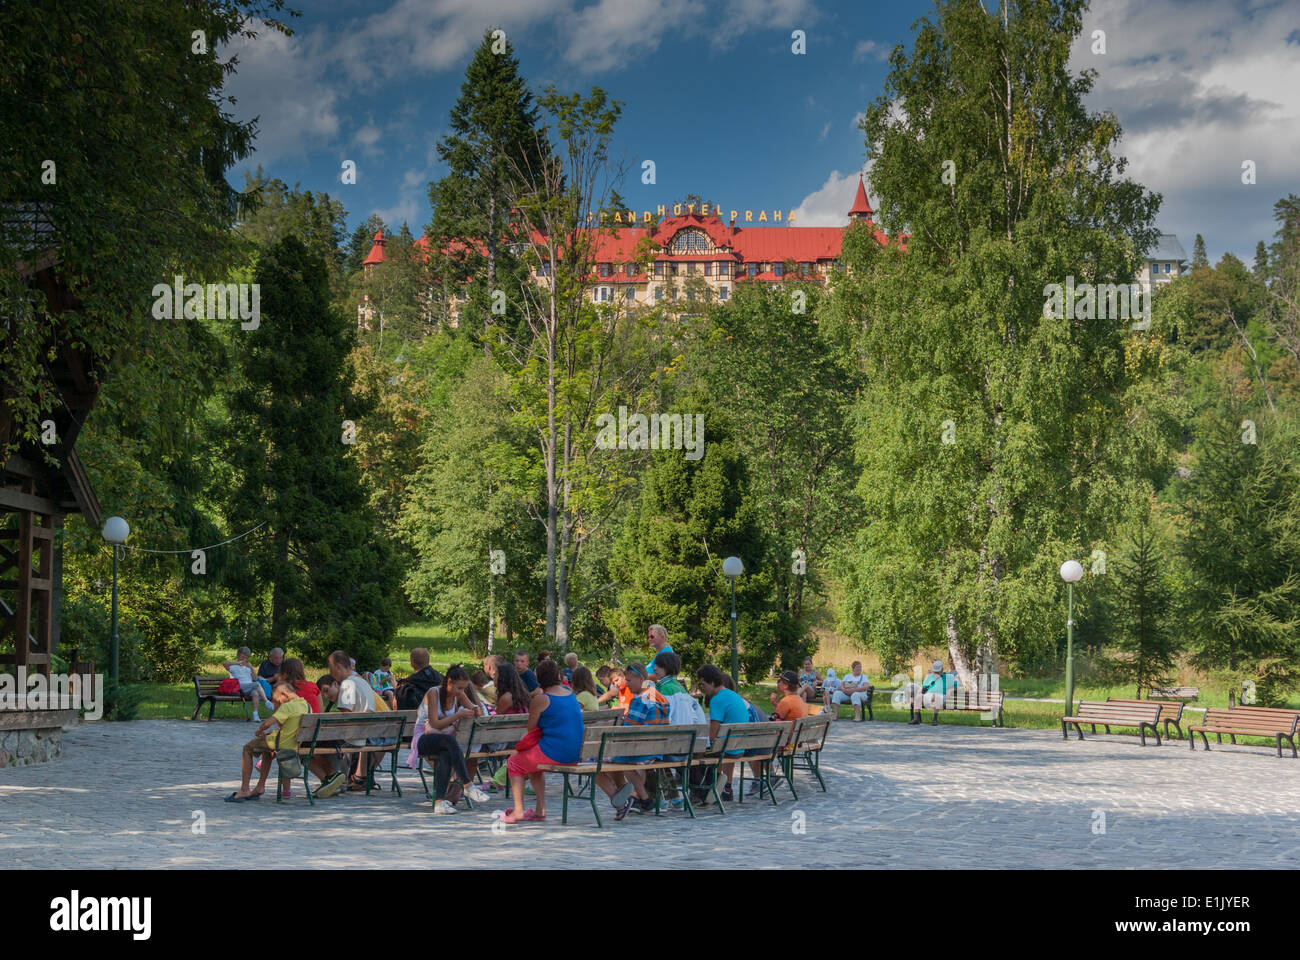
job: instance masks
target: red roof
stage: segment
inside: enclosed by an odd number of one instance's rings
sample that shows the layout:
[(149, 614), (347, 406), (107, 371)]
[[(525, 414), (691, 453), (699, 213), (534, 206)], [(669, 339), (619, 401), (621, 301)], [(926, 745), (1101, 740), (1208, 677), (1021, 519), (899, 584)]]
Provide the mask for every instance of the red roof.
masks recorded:
[(873, 212), (868, 200), (862, 175), (860, 175), (859, 182), (853, 206), (849, 212), (851, 218), (857, 215), (864, 215), (868, 220)]
[(375, 234), (372, 248), (368, 255), (362, 264), (368, 266), (380, 263), (385, 259), (384, 252), (385, 239), (381, 230)]

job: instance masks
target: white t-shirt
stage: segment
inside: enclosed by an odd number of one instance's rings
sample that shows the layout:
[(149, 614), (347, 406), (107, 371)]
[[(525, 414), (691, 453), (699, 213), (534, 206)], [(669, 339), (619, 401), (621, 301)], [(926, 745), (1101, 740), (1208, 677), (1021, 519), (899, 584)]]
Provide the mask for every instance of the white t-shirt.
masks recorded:
[(337, 704), (338, 709), (354, 712), (375, 712), (375, 694), (367, 682), (359, 675), (355, 673), (340, 683)]
[(233, 663), (228, 667), (228, 671), (231, 676), (239, 681), (241, 692), (247, 692), (253, 685), (255, 681), (253, 669), (248, 665), (242, 665), (237, 663)]
[(851, 674), (845, 676), (842, 680), (842, 686), (853, 684), (860, 688), (856, 692), (865, 692), (865, 687), (868, 683), (867, 676), (863, 674)]

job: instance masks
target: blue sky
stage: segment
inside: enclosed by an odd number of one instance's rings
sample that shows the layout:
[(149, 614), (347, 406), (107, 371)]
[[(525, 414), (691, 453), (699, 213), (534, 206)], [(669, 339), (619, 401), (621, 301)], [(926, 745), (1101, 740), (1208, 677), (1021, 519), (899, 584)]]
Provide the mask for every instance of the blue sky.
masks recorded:
[[(487, 26), (504, 28), (534, 89), (552, 83), (565, 92), (600, 85), (625, 103), (613, 150), (630, 168), (622, 192), (635, 209), (651, 209), (693, 191), (728, 208), (797, 210), (804, 225), (843, 224), (865, 157), (857, 116), (881, 91), (891, 46), (910, 42), (913, 21), (931, 11), (928, 0), (876, 4), (806, 0), (289, 0), (303, 12), (290, 39), (268, 33), (235, 49), (241, 65), (230, 85), (240, 119), (261, 116), (257, 153), (246, 166), (262, 165), (272, 176), (341, 198), (352, 226), (376, 211), (394, 224), (406, 220), (417, 235), (428, 220), (427, 183), (445, 173), (434, 151), (470, 57)], [(1195, 232), (1204, 233), (1212, 260), (1227, 249), (1250, 261), (1257, 239), (1272, 239), (1271, 205), (1282, 195), (1300, 191), (1300, 12), (1294, 2), (1251, 3), (1220, 0), (1097, 0), (1074, 50), (1072, 68), (1101, 71), (1090, 107), (1115, 111), (1123, 126), (1130, 174), (1164, 196), (1160, 228), (1178, 234), (1189, 254)], [(340, 183), (341, 162), (357, 162), (357, 184)], [(641, 184), (640, 163), (655, 160), (657, 184)], [(1106, 31), (1106, 55), (1092, 54), (1092, 30)], [(805, 31), (807, 54), (792, 54), (791, 31)], [(1241, 184), (1242, 160), (1256, 163), (1256, 184)]]

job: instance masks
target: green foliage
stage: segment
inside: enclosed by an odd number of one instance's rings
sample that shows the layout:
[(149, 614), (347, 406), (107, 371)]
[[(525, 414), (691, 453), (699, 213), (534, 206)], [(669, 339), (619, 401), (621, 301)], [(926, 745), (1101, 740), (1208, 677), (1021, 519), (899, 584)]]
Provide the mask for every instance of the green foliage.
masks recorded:
[[(1184, 536), (1180, 548), (1194, 576), (1190, 597), (1196, 615), (1196, 662), (1201, 666), (1234, 668), (1276, 657), (1300, 664), (1297, 629), (1300, 625), (1300, 466), (1296, 458), (1297, 434), (1295, 421), (1247, 409), (1248, 387), (1239, 368), (1225, 364), (1221, 376), (1231, 387), (1219, 404), (1202, 415), (1194, 448), (1196, 461), (1186, 495)], [(1246, 421), (1254, 422), (1253, 437)]]
[(704, 410), (707, 440), (702, 459), (689, 461), (677, 450), (656, 452), (645, 470), (637, 513), (615, 546), (613, 564), (621, 579), (616, 635), (627, 660), (643, 654), (646, 627), (662, 622), (688, 671), (710, 662), (730, 671), (730, 592), (720, 564), (727, 556), (739, 556), (746, 572), (735, 581), (741, 665), (750, 681), (766, 676), (779, 654), (795, 647), (795, 630), (790, 618), (774, 609), (771, 600), (773, 586), (759, 510), (752, 494), (749, 470), (740, 454), (734, 433), (716, 411), (697, 401), (682, 403), (683, 414)]
[(287, 237), (265, 250), (255, 273), (261, 287), (262, 321), (241, 343), (239, 361), (243, 380), (230, 397), (228, 456), (238, 478), (224, 505), (230, 524), (240, 530), (264, 522), (267, 528), (248, 540), (228, 578), (233, 595), (240, 600), (236, 621), (269, 625), (269, 635), (258, 638), (318, 659), (336, 648), (348, 650), (359, 662), (368, 662), (388, 648), (401, 613), (397, 592), (400, 571), (391, 542), (376, 533), (377, 522), (355, 463), (341, 440), (343, 420), (364, 417), (369, 407), (350, 392), (349, 354), (354, 345), (353, 325), (331, 307), (325, 262), (295, 237)]
[(416, 557), (406, 579), (406, 592), (417, 609), (462, 634), (486, 634), (491, 550), (502, 550), (505, 556), (505, 573), (494, 577), (496, 613), (511, 635), (531, 641), (543, 636), (538, 613), (544, 599), (538, 565), (545, 552), (541, 526), (530, 510), (539, 480), (521, 451), (527, 449), (529, 436), (514, 422), (508, 401), (509, 379), (483, 357), (469, 359), (459, 345), (460, 362), (469, 362), (462, 378), (455, 379), (444, 404), (433, 411), (419, 467), (411, 478), (400, 521), (401, 533)]
[(1120, 681), (1136, 685), (1134, 696), (1140, 698), (1143, 690), (1170, 682), (1170, 674), (1180, 650), (1180, 632), (1175, 620), (1174, 594), (1166, 571), (1167, 559), (1150, 524), (1142, 524), (1135, 529), (1118, 554), (1110, 559), (1108, 574), (1110, 589), (1106, 595), (1107, 623), (1110, 629), (1109, 641), (1117, 654), (1110, 662), (1111, 673)]
[[(817, 319), (822, 290), (813, 282), (772, 287), (752, 284), (738, 285), (733, 299), (711, 307), (689, 347), (685, 366), (731, 422), (748, 425), (735, 433), (739, 453), (750, 469), (753, 497), (773, 544), (762, 563), (775, 586), (775, 605), (795, 622), (803, 653), (811, 653), (816, 643), (807, 629), (805, 590), (817, 591), (823, 584), (823, 567), (829, 550), (860, 521), (849, 414), (862, 385), (859, 377), (821, 333)], [(795, 572), (795, 549), (803, 552), (803, 572)], [(801, 652), (792, 650), (782, 661), (801, 660)]]
[(1065, 65), (1085, 7), (1081, 1), (1002, 7), (997, 13), (957, 0), (939, 3), (935, 20), (922, 20), (911, 56), (896, 47), (884, 94), (867, 109), (863, 122), (883, 224), (892, 236), (910, 230), (907, 252), (880, 246), (866, 227), (849, 228), (843, 258), (851, 271), (838, 278), (826, 310), (834, 336), (854, 332), (868, 381), (855, 416), (860, 490), (869, 518), (844, 558), (848, 626), (886, 658), (896, 658), (920, 644), (945, 644), (965, 679), (977, 655), (990, 670), (1001, 654), (1016, 662), (1040, 655), (1057, 634), (1064, 592), (1056, 570), (1065, 557), (1088, 553), (1116, 521), (1134, 513), (1166, 455), (1161, 419), (1128, 407), (1141, 372), (1126, 366), (1129, 325), (1124, 319), (1045, 319), (1044, 289), (1067, 280), (1125, 282), (1135, 273), (1140, 252), (1154, 242), (1157, 199), (1123, 176), (1124, 161), (1112, 151), (1121, 133), (1112, 114), (1089, 114), (1084, 104), (1094, 74), (1071, 76)]
[[(88, 4), (70, 0), (15, 0), (0, 7), (0, 209), (37, 202), (47, 205), (55, 235), (36, 242), (29, 231), (0, 229), (0, 262), (7, 266), (48, 246), (57, 249), (60, 275), (83, 306), (53, 321), (14, 270), (0, 270), (0, 297), (6, 317), (0, 337), (0, 380), (6, 384), (6, 408), (16, 421), (18, 439), (35, 440), (41, 413), (55, 403), (55, 390), (42, 353), (52, 343), (81, 343), (102, 363), (123, 345), (137, 343), (153, 322), (149, 310), (153, 285), (177, 272), (194, 277), (219, 276), (229, 265), (234, 248), (229, 230), (238, 198), (223, 178), (227, 166), (250, 153), (254, 123), (237, 123), (227, 110), (221, 87), (235, 64), (221, 58), (220, 49), (238, 36), (254, 37), (256, 23), (283, 30), (275, 15), (284, 3), (170, 0), (139, 4)], [(194, 50), (193, 30), (205, 31), (204, 51)], [(46, 161), (54, 161), (54, 183), (42, 182)]]

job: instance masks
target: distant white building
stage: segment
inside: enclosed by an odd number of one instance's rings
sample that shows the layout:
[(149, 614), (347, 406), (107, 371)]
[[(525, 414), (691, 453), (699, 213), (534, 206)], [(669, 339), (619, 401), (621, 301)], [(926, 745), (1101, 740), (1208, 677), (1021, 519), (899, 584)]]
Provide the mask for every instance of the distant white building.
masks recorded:
[(1176, 235), (1161, 233), (1156, 245), (1147, 255), (1135, 279), (1143, 288), (1144, 295), (1150, 295), (1154, 290), (1187, 272), (1187, 256)]

